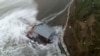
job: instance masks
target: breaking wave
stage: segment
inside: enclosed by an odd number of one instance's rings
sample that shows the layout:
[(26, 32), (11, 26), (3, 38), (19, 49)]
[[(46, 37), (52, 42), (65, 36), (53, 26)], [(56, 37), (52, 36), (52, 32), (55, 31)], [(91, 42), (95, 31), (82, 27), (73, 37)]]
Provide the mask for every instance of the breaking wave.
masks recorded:
[(30, 28), (36, 24), (40, 22), (36, 20), (36, 16), (38, 12), (37, 9), (37, 4), (32, 0), (0, 0), (0, 56), (65, 56), (65, 54), (61, 53), (61, 51), (58, 45), (59, 39), (61, 37), (62, 27), (54, 27), (54, 30), (55, 28), (57, 34), (59, 35), (54, 39), (52, 40), (55, 41), (51, 44), (44, 45), (36, 43), (37, 42), (32, 41), (26, 37), (26, 35)]

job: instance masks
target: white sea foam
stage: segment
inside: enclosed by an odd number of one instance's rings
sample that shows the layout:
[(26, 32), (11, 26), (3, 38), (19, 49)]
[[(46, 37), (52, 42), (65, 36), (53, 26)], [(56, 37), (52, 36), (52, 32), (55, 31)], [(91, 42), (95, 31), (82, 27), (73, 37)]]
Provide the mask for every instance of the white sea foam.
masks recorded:
[[(65, 55), (61, 53), (61, 50), (60, 50), (58, 45), (59, 39), (61, 36), (62, 28), (58, 27), (54, 27), (55, 31), (56, 29), (57, 34), (60, 34), (57, 36), (55, 36), (54, 42), (51, 44), (44, 45), (32, 42), (34, 43), (32, 44), (31, 44), (29, 39), (26, 36), (27, 33), (34, 24), (38, 24), (40, 22), (36, 20), (36, 16), (38, 12), (36, 3), (32, 0), (0, 0), (0, 56), (63, 56)], [(34, 45), (35, 47), (35, 48), (31, 46)]]
[[(29, 40), (26, 36), (27, 33), (32, 26), (38, 22), (40, 22), (36, 20), (36, 16), (38, 11), (37, 12), (36, 4), (33, 3), (32, 0), (14, 0), (16, 1), (12, 0), (6, 0), (2, 1), (4, 0), (0, 1), (0, 6), (1, 4), (0, 11), (1, 11), (0, 14), (2, 14), (0, 17), (0, 56), (23, 56), (24, 54), (22, 49), (27, 47), (31, 47), (29, 45)], [(8, 9), (9, 7), (9, 11)]]

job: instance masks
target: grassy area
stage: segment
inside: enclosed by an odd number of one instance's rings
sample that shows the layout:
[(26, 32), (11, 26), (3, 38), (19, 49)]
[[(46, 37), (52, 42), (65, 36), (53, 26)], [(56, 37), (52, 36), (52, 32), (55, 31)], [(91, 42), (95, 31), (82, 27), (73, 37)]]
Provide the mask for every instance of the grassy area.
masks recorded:
[[(76, 44), (78, 48), (77, 51), (78, 49), (78, 54), (82, 54), (80, 55), (82, 56), (100, 56), (100, 0), (76, 0), (76, 12), (74, 17), (73, 17), (75, 21), (74, 22), (73, 29), (72, 27), (73, 37), (76, 38), (77, 42), (77, 44)], [(84, 53), (86, 55), (83, 55), (83, 51)], [(77, 55), (77, 56), (81, 56), (79, 55)], [(74, 28), (74, 32), (73, 30)]]
[(78, 0), (76, 4), (76, 19), (83, 20), (83, 17), (85, 17), (89, 14), (91, 13), (92, 9), (91, 10), (92, 6), (92, 0), (83, 0), (85, 1), (81, 0)]

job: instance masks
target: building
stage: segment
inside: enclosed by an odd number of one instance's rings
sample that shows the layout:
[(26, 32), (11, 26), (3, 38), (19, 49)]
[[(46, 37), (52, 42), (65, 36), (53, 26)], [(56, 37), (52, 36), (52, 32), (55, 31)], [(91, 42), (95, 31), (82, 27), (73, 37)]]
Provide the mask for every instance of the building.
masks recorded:
[[(54, 29), (53, 29), (47, 25), (43, 23), (35, 26), (34, 25), (34, 30), (33, 28), (34, 32), (32, 36), (32, 39), (36, 38), (38, 40), (36, 41), (42, 42), (40, 41), (44, 42), (47, 42), (48, 43), (52, 41), (53, 37), (52, 37), (55, 33)], [(37, 34), (39, 36), (34, 36)], [(34, 33), (35, 33), (35, 34), (34, 35)]]

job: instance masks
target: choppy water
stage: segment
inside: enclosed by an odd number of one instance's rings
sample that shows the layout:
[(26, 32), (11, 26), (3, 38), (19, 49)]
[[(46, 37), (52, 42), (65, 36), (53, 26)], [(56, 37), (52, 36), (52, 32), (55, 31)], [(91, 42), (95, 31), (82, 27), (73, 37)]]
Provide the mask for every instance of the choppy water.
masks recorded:
[(54, 28), (56, 32), (59, 35), (54, 37), (57, 37), (52, 40), (55, 41), (51, 44), (44, 45), (36, 43), (37, 42), (32, 42), (34, 44), (31, 44), (31, 39), (30, 41), (26, 36), (26, 35), (28, 31), (31, 27), (32, 26), (35, 24), (39, 23), (40, 22), (36, 20), (36, 16), (38, 12), (37, 8), (37, 4), (32, 0), (0, 0), (0, 56), (65, 56), (65, 54), (61, 53), (61, 51), (58, 45), (58, 44), (60, 40), (59, 40), (61, 36), (61, 34), (63, 30), (63, 28), (61, 27), (57, 27), (55, 26)]

